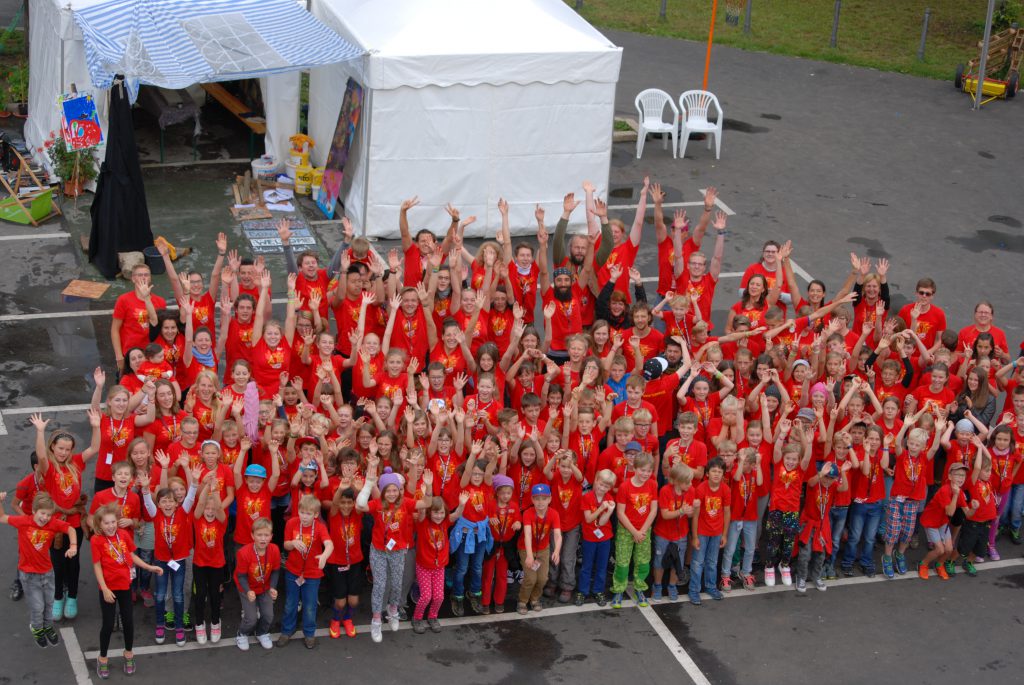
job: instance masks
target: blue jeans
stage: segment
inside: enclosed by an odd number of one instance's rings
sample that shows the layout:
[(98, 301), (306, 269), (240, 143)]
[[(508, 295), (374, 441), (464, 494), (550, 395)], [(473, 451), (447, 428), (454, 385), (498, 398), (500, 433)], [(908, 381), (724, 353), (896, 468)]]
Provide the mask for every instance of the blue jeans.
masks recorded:
[(830, 520), (832, 532), (832, 553), (828, 560), (828, 565), (834, 569), (835, 563), (839, 553), (841, 540), (843, 531), (846, 525), (849, 507), (847, 506), (834, 507), (830, 511)]
[(692, 595), (700, 593), (703, 579), (703, 590), (710, 592), (717, 588), (717, 564), (720, 545), (720, 536), (699, 536), (700, 547), (692, 551), (690, 571), (689, 592)]
[[(873, 550), (875, 540), (883, 515), (883, 502), (865, 503), (854, 503), (849, 507), (848, 520), (848, 538), (842, 561), (843, 568), (851, 568), (856, 558), (864, 570), (869, 571), (874, 571)], [(858, 559), (858, 550), (862, 541), (864, 546)]]
[(1005, 514), (1005, 518), (1014, 529), (1019, 529), (1021, 525), (1024, 514), (1024, 484), (1017, 484), (1012, 486), (1010, 495), (1011, 501)]
[[(136, 577), (132, 584), (133, 591), (140, 592), (147, 592), (151, 589), (153, 573), (142, 568), (136, 567)], [(138, 548), (135, 551), (136, 555), (145, 562), (149, 564), (153, 563), (154, 550)]]
[(177, 570), (173, 570), (168, 566), (168, 562), (157, 560), (156, 565), (162, 568), (165, 573), (156, 576), (155, 605), (154, 609), (155, 625), (159, 627), (164, 624), (164, 614), (168, 583), (171, 582), (171, 591), (174, 610), (174, 617), (176, 630), (183, 630), (184, 598), (184, 586), (188, 559), (178, 560), (179, 565)]
[(478, 542), (472, 554), (465, 552), (465, 542), (459, 545), (456, 555), (456, 567), (453, 582), (452, 594), (456, 597), (464, 597), (466, 588), (466, 577), (468, 572), (468, 589), (471, 594), (480, 595), (482, 591), (482, 572), (485, 553), (484, 545)]
[(726, 544), (723, 556), (723, 567), (721, 571), (722, 578), (730, 576), (732, 560), (741, 536), (743, 541), (743, 555), (741, 565), (741, 572), (745, 575), (751, 574), (753, 561), (756, 545), (756, 537), (758, 521), (752, 520), (750, 521), (734, 521), (730, 522)]
[[(653, 548), (652, 569), (665, 569), (665, 558), (669, 550), (670, 545), (676, 545), (676, 553), (671, 568), (665, 570), (670, 570), (674, 569), (678, 578), (682, 578), (685, 554), (688, 543), (688, 537), (684, 537), (676, 541), (671, 540), (657, 536), (653, 537)], [(668, 585), (668, 579), (663, 584)]]
[(317, 600), (320, 579), (305, 579), (301, 586), (296, 584), (297, 576), (289, 571), (285, 570), (285, 603), (281, 623), (281, 634), (291, 636), (296, 630), (298, 607), (300, 597), (302, 605), (302, 629), (304, 637), (314, 637), (316, 630), (316, 622)]
[(612, 546), (612, 541), (608, 539), (597, 542), (590, 542), (583, 540), (582, 545), (582, 562), (577, 585), (577, 591), (585, 596), (591, 592), (598, 593), (604, 592), (607, 579), (607, 568)]

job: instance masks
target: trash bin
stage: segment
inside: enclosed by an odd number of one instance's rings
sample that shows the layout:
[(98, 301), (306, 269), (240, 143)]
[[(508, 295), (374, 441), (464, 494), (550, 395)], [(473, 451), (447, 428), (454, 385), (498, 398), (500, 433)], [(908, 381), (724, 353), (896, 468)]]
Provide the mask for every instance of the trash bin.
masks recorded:
[(157, 247), (153, 246), (149, 246), (144, 248), (143, 252), (146, 264), (150, 269), (152, 275), (160, 275), (166, 272), (163, 259)]

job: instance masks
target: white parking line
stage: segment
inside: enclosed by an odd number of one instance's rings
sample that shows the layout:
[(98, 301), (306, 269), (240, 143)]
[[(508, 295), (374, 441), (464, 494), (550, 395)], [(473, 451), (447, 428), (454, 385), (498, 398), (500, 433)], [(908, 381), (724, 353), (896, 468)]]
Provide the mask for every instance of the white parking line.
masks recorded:
[[(25, 314), (0, 315), (0, 323), (65, 318), (85, 317), (108, 316), (113, 314), (114, 309), (107, 309), (103, 310), (88, 310), (65, 312), (49, 312)], [(272, 304), (282, 304), (287, 302), (287, 298), (275, 298), (271, 300)], [(165, 309), (170, 310), (177, 310), (177, 305), (173, 301), (168, 303)]]
[(68, 654), (69, 660), (78, 685), (91, 685), (92, 682), (88, 665), (74, 630), (71, 626), (60, 629), (61, 638)]
[(710, 682), (655, 611), (650, 606), (640, 608), (640, 613), (648, 622), (687, 674), (696, 685), (710, 685)]
[(24, 234), (7, 236), (0, 236), (0, 241), (23, 240), (58, 239), (56, 238), (69, 238), (71, 234), (64, 232), (54, 232), (52, 233)]
[(0, 413), (0, 436), (4, 436), (8, 435), (8, 431), (5, 422), (4, 422), (2, 413)]
[(87, 403), (85, 404), (74, 404), (36, 407), (10, 408), (6, 408), (0, 411), (0, 416), (23, 415), (27, 414), (40, 413), (44, 414), (51, 413), (86, 411), (91, 405)]

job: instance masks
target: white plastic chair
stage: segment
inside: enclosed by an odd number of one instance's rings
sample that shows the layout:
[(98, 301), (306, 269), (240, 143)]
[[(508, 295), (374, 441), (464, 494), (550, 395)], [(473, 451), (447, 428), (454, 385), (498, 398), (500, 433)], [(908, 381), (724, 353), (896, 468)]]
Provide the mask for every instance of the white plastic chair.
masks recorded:
[[(681, 133), (679, 159), (684, 157), (690, 133), (704, 133), (708, 135), (708, 149), (711, 148), (711, 134), (715, 137), (716, 159), (720, 159), (721, 138), (723, 130), (724, 114), (715, 95), (710, 92), (701, 90), (690, 90), (681, 94), (679, 100), (680, 108), (684, 112), (681, 124)], [(712, 104), (717, 114), (716, 123), (708, 121), (709, 108)]]
[[(663, 148), (667, 148), (668, 140), (664, 135), (667, 133), (671, 135), (673, 159), (677, 156), (677, 122), (680, 114), (670, 94), (658, 89), (646, 89), (637, 95), (635, 103), (639, 116), (639, 129), (637, 143), (637, 158), (641, 158), (647, 133), (663, 133), (663, 139)], [(662, 116), (666, 103), (672, 112), (671, 122), (665, 122)]]

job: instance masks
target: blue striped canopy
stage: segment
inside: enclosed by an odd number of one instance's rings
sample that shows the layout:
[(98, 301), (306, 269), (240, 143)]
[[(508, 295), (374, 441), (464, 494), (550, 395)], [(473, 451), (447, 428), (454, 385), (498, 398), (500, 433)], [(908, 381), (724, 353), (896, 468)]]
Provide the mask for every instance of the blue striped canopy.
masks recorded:
[(359, 56), (362, 50), (345, 41), (292, 0), (111, 0), (73, 10), (73, 17), (83, 33), (89, 71), (94, 87), (109, 88), (116, 74), (124, 74), (134, 102), (139, 82), (170, 89), (179, 89), (197, 83), (256, 77), (345, 61)]

